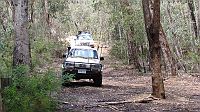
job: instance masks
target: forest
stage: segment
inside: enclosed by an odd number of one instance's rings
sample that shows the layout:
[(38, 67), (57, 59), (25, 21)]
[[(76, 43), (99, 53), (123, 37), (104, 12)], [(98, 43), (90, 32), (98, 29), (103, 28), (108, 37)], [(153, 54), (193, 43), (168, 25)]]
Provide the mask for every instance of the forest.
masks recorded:
[[(200, 37), (200, 0), (0, 0), (0, 112), (64, 112), (68, 111), (77, 112), (94, 112), (98, 111), (103, 112), (139, 112), (196, 112), (200, 111)], [(72, 76), (67, 77), (68, 84), (63, 85), (62, 70), (62, 65), (64, 60), (63, 55), (70, 44), (67, 40), (70, 36), (75, 36), (80, 31), (89, 31), (93, 37), (95, 44), (102, 47), (98, 50), (105, 59), (102, 63), (103, 67), (102, 72), (102, 87), (94, 87), (91, 80), (84, 80), (74, 81)]]

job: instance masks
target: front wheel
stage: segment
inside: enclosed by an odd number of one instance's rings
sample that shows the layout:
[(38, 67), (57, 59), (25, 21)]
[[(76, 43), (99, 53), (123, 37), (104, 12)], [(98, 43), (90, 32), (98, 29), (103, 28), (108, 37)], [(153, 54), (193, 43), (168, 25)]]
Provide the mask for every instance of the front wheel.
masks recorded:
[(93, 79), (95, 87), (96, 86), (97, 87), (101, 87), (102, 85), (102, 74), (99, 75)]

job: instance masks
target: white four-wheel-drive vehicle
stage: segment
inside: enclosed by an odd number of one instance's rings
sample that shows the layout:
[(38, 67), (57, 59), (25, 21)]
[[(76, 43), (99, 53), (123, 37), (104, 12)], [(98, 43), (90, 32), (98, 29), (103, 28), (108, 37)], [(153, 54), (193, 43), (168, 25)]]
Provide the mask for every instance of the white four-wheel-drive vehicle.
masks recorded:
[(94, 48), (94, 44), (95, 44), (91, 34), (87, 32), (79, 31), (78, 35), (74, 36), (70, 36), (74, 38), (70, 39), (70, 43), (69, 41), (70, 44), (70, 47), (77, 46), (89, 46), (93, 48)]
[(81, 79), (93, 79), (95, 86), (101, 86), (102, 84), (102, 70), (103, 66), (100, 61), (105, 59), (103, 57), (99, 57), (97, 50), (88, 46), (73, 46), (75, 47), (71, 47), (71, 48), (65, 56), (66, 58), (63, 64), (63, 71), (62, 75), (67, 75), (74, 74), (74, 79), (78, 80)]

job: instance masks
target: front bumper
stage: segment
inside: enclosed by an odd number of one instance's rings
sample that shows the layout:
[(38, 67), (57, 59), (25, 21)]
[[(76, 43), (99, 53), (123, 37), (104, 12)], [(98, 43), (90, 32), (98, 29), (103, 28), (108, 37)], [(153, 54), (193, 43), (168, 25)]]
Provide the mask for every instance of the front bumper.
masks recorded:
[(92, 45), (89, 46), (92, 48), (96, 47), (92, 44)]
[[(63, 71), (63, 75), (66, 74), (74, 74), (74, 78), (77, 79), (92, 79), (101, 74), (102, 74), (102, 71), (87, 69), (89, 68), (74, 68), (68, 69), (64, 68)], [(81, 69), (86, 70), (86, 72), (85, 73), (81, 73), (77, 72)]]

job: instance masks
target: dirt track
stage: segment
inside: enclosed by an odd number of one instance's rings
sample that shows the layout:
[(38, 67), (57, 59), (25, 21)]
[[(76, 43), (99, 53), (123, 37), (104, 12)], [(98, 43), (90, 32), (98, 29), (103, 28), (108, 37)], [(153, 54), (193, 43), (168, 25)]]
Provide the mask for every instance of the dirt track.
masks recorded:
[(118, 62), (106, 56), (104, 63), (103, 82), (103, 87), (94, 87), (92, 81), (86, 80), (82, 80), (78, 82), (74, 82), (62, 88), (61, 92), (59, 94), (59, 101), (61, 101), (59, 107), (58, 112), (64, 112), (68, 111), (83, 112), (127, 112), (200, 112), (200, 77), (193, 77), (189, 75), (182, 75), (179, 77), (171, 77), (165, 81), (166, 99), (164, 100), (156, 100), (146, 103), (137, 103), (142, 99), (147, 98), (151, 92), (151, 76), (147, 74), (140, 74), (136, 73), (129, 67), (123, 66)]

